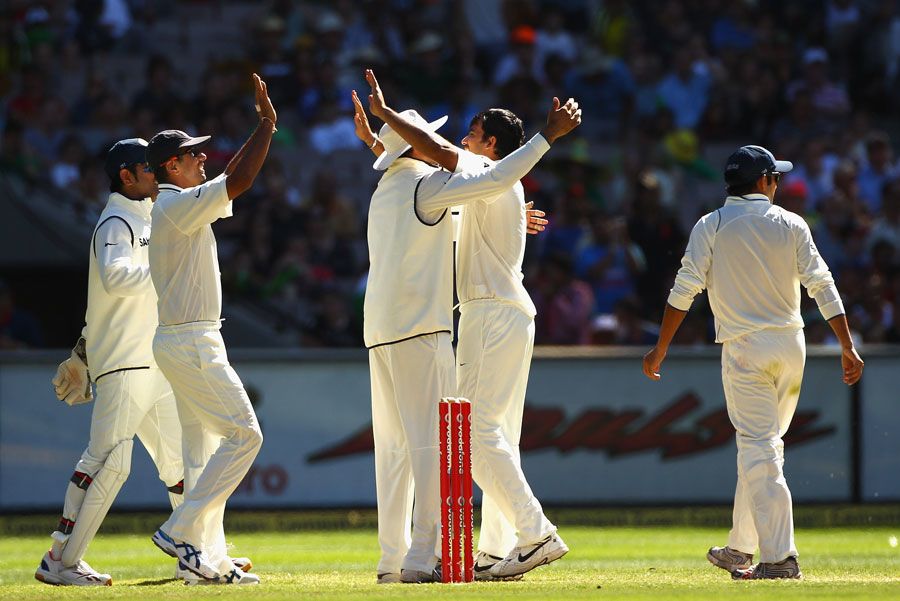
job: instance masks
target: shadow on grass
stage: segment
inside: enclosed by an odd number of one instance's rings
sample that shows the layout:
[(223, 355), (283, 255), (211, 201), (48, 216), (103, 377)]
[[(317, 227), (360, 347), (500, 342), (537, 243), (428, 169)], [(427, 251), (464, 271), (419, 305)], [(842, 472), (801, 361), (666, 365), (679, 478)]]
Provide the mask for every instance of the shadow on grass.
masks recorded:
[(163, 578), (165, 579), (152, 580), (148, 580), (136, 583), (136, 586), (154, 586), (166, 584), (176, 581), (174, 578)]

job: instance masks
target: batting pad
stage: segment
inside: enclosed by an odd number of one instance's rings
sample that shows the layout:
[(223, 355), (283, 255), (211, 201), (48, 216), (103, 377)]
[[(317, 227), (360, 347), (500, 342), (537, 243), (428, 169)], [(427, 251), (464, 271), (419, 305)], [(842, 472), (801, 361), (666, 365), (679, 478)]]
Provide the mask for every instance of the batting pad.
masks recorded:
[(103, 466), (97, 473), (87, 491), (75, 524), (62, 553), (62, 565), (67, 566), (75, 565), (83, 556), (89, 544), (96, 534), (111, 505), (128, 476), (130, 471), (133, 440), (129, 439), (119, 443), (109, 454)]

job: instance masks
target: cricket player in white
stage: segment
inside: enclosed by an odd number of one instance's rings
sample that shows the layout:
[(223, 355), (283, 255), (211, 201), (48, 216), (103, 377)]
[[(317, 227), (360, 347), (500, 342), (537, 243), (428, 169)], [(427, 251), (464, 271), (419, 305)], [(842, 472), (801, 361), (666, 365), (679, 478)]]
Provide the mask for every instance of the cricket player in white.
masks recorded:
[(210, 223), (232, 215), (232, 200), (250, 188), (266, 157), (277, 119), (263, 80), (253, 74), (259, 124), (220, 176), (206, 182), (204, 163), (207, 156), (200, 150), (210, 136), (193, 138), (178, 130), (164, 130), (151, 139), (147, 152), (148, 162), (154, 169), (161, 189), (152, 213), (154, 238), (150, 248), (150, 271), (158, 296), (159, 325), (153, 343), (154, 356), (173, 388), (182, 422), (204, 432), (204, 436), (185, 437), (185, 455), (203, 456), (203, 451), (190, 448), (193, 444), (206, 445), (207, 432), (220, 440), (194, 485), (186, 492), (184, 502), (153, 536), (153, 542), (199, 576), (220, 584), (257, 584), (259, 578), (240, 569), (227, 557), (212, 558), (209, 554), (209, 541), (203, 539), (211, 521), (221, 523), (226, 501), (248, 471), (262, 443), (262, 435), (253, 408), (237, 374), (230, 365), (220, 331), (221, 303), (221, 283), (215, 238)]
[[(771, 152), (759, 146), (743, 146), (730, 156), (724, 173), (728, 194), (723, 207), (702, 217), (694, 227), (664, 313), (658, 343), (643, 359), (643, 370), (648, 379), (660, 380), (660, 368), (669, 346), (695, 296), (706, 287), (716, 323), (716, 342), (722, 343), (722, 377), (728, 413), (736, 432), (738, 477), (733, 512), (733, 525), (727, 546), (710, 548), (708, 561), (731, 572), (735, 579), (801, 578), (794, 538), (791, 497), (783, 472), (783, 435), (787, 431), (799, 398), (805, 360), (805, 345), (800, 307), (800, 284), (805, 287), (841, 343), (843, 382), (852, 386), (862, 376), (863, 362), (854, 348), (841, 300), (828, 267), (818, 253), (805, 219), (772, 204), (781, 174), (792, 169), (790, 161), (776, 161)], [(757, 565), (752, 563), (757, 545), (760, 553)]]
[[(521, 122), (507, 111), (486, 112), (472, 121), (481, 134), (467, 136), (464, 145), (473, 144), (479, 155), (458, 148), (387, 107), (373, 72), (365, 74), (371, 87), (370, 109), (417, 151), (449, 170), (421, 181), (416, 188), (415, 210), (423, 221), (435, 220), (451, 207), (459, 207), (462, 213), (459, 233), (457, 283), (461, 311), (457, 377), (459, 394), (473, 401), (473, 477), (503, 513), (488, 516), (487, 539), (483, 535), (475, 568), (480, 578), (516, 576), (563, 556), (568, 550), (541, 509), (522, 472), (517, 450), (533, 341), (535, 308), (522, 284), (521, 266), (524, 253), (526, 229), (526, 209), (520, 181), (550, 147), (549, 143), (573, 129), (580, 121), (580, 111), (573, 99), (561, 107), (556, 98), (545, 129), (524, 146)], [(487, 114), (497, 120), (507, 120), (516, 132), (511, 141), (504, 137), (503, 155), (516, 151), (499, 162), (496, 136), (485, 146), (481, 124)], [(508, 539), (502, 540), (502, 527), (491, 527), (506, 520), (515, 527), (507, 527)]]
[(110, 179), (111, 194), (97, 224), (91, 241), (86, 325), (71, 357), (62, 363), (53, 381), (58, 398), (72, 405), (92, 401), (91, 378), (96, 383), (97, 393), (92, 415), (89, 444), (77, 464), (66, 493), (63, 514), (56, 531), (52, 533), (53, 543), (34, 576), (47, 584), (78, 585), (112, 585), (111, 576), (94, 571), (82, 558), (130, 471), (133, 439), (137, 434), (159, 471), (160, 479), (167, 485), (173, 509), (181, 502), (183, 487), (181, 431), (172, 390), (153, 358), (152, 339), (157, 323), (156, 296), (150, 277), (148, 255), (151, 226), (150, 214), (157, 183), (145, 162), (146, 141), (136, 138), (119, 141), (107, 152), (104, 169)]
[[(381, 554), (377, 569), (377, 583), (429, 582), (440, 578), (434, 573), (439, 528), (438, 419), (436, 398), (455, 395), (456, 388), (452, 342), (453, 231), (450, 216), (444, 213), (431, 220), (422, 220), (413, 208), (417, 185), (439, 174), (439, 169), (415, 154), (396, 133), (382, 127), (380, 139), (370, 132), (367, 120), (363, 129), (357, 117), (357, 133), (378, 157), (373, 168), (385, 171), (371, 199), (368, 220), (369, 272), (364, 304), (364, 341), (369, 349), (378, 516), (378, 536)], [(410, 117), (426, 127), (437, 128), (446, 121), (446, 117), (429, 124), (411, 110)]]

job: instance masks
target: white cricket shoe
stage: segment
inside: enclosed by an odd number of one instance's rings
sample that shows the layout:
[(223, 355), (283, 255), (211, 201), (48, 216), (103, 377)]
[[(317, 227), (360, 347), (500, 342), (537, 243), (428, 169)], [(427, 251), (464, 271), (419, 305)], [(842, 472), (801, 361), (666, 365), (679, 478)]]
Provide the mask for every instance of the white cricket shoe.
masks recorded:
[(151, 541), (162, 551), (171, 557), (176, 558), (177, 554), (175, 546), (175, 541), (159, 528), (151, 537)]
[(473, 565), (474, 579), (477, 580), (492, 580), (493, 578), (490, 573), (490, 569), (504, 558), (501, 557), (490, 555), (480, 550), (475, 556)]
[(260, 577), (255, 574), (245, 572), (238, 568), (234, 569), (216, 579), (206, 579), (193, 574), (185, 578), (185, 585), (256, 585), (260, 583)]
[(107, 574), (101, 574), (92, 568), (83, 560), (74, 566), (68, 567), (62, 565), (61, 561), (52, 559), (49, 550), (43, 557), (39, 566), (35, 573), (35, 578), (39, 581), (53, 585), (96, 586), (112, 586), (112, 577)]
[(508, 581), (517, 580), (521, 580), (523, 576), (519, 574), (507, 577), (499, 577), (493, 576), (490, 572), (492, 567), (505, 558), (491, 555), (483, 551), (478, 551), (474, 559), (473, 566), (474, 579), (477, 581), (498, 581), (503, 580)]
[[(200, 578), (195, 573), (191, 571), (180, 561), (178, 561), (176, 566), (175, 577), (176, 580), (186, 580)], [(239, 557), (235, 558), (229, 558), (234, 566), (246, 573), (251, 571), (253, 567), (252, 561), (246, 557)]]
[(198, 576), (211, 580), (216, 580), (219, 576), (218, 570), (210, 564), (202, 550), (186, 542), (175, 540), (159, 528), (151, 538), (152, 542), (165, 553), (179, 560), (179, 566), (186, 568)]
[(494, 578), (505, 578), (523, 574), (539, 566), (548, 564), (564, 556), (569, 550), (561, 538), (554, 532), (535, 544), (524, 546), (515, 547), (506, 558), (494, 565), (489, 572)]

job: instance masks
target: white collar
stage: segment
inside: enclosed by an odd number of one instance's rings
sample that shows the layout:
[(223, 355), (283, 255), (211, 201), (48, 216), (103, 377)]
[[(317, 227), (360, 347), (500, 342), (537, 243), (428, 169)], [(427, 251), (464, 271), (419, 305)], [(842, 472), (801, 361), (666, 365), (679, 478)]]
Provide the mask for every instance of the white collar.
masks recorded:
[(739, 196), (735, 195), (730, 195), (726, 197), (725, 206), (741, 202), (763, 202), (769, 203), (770, 201), (766, 195), (759, 193), (753, 193)]

